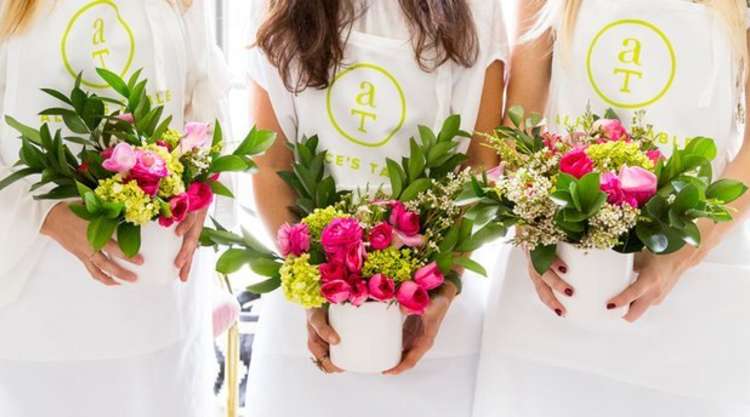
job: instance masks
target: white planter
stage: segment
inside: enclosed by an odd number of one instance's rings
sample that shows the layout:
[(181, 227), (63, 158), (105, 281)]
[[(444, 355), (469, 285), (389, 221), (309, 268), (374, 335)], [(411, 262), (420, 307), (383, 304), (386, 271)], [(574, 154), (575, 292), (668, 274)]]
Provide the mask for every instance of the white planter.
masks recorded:
[(341, 339), (339, 345), (330, 345), (330, 356), (332, 363), (340, 368), (350, 372), (363, 373), (380, 373), (394, 367), (400, 363), (403, 349), (403, 326), (404, 318), (398, 305), (379, 302), (368, 302), (357, 308), (351, 304), (337, 305), (331, 305), (329, 309), (329, 322)]
[(140, 266), (125, 262), (120, 262), (122, 266), (138, 275), (138, 280), (133, 283), (126, 283), (123, 285), (162, 286), (169, 285), (179, 281), (179, 271), (174, 264), (175, 259), (181, 248), (183, 239), (175, 234), (175, 226), (167, 228), (160, 226), (156, 221), (141, 227), (141, 246), (140, 253), (144, 259), (144, 264)]
[(632, 283), (634, 276), (634, 254), (621, 254), (611, 250), (582, 250), (566, 243), (560, 243), (557, 247), (557, 255), (568, 267), (567, 273), (562, 275), (564, 280), (574, 287), (575, 293), (574, 297), (557, 296), (567, 309), (566, 320), (581, 327), (595, 329), (610, 328), (621, 324), (620, 318), (625, 314), (625, 305), (612, 310), (607, 309), (608, 301), (628, 287)]

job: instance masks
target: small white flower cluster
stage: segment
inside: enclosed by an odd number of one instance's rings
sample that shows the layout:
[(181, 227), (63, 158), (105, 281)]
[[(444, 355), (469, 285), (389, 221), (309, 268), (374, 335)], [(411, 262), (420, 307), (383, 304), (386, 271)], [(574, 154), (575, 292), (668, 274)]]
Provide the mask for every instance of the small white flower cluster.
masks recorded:
[(211, 159), (210, 154), (206, 151), (195, 149), (188, 153), (183, 156), (183, 161), (193, 175), (199, 175), (209, 169), (211, 163)]
[(641, 211), (627, 204), (619, 206), (606, 203), (596, 215), (589, 220), (590, 229), (580, 243), (579, 247), (583, 249), (610, 249), (618, 245), (625, 234), (635, 226)]

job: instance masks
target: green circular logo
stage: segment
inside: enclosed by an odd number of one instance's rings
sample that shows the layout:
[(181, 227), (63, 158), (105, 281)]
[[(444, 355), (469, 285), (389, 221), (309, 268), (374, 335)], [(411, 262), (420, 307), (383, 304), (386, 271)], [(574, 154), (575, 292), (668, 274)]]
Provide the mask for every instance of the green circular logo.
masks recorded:
[(607, 24), (595, 36), (588, 49), (586, 64), (589, 81), (596, 93), (607, 103), (618, 108), (635, 109), (648, 106), (660, 100), (670, 90), (676, 74), (677, 62), (675, 51), (669, 39), (660, 28), (647, 21), (635, 19), (623, 19)]
[(407, 110), (405, 95), (399, 82), (391, 73), (379, 66), (367, 63), (358, 63), (347, 68), (337, 74), (327, 91), (326, 104), (329, 121), (342, 136), (354, 143), (369, 147), (380, 147), (389, 142), (403, 126), (406, 118)]
[(124, 77), (130, 69), (135, 53), (135, 42), (132, 30), (127, 22), (120, 13), (118, 5), (113, 0), (94, 0), (86, 5), (76, 12), (69, 22), (62, 37), (61, 46), (61, 52), (64, 65), (68, 72), (75, 78), (82, 73), (82, 83), (88, 87), (101, 89), (108, 88), (107, 84), (102, 81), (95, 72), (96, 68), (106, 68)]

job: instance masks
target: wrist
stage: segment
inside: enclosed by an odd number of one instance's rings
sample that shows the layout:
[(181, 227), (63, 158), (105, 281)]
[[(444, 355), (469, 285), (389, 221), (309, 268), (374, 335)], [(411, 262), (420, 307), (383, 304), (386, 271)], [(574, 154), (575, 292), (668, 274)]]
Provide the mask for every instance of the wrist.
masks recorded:
[(67, 203), (61, 202), (51, 208), (47, 214), (39, 230), (39, 233), (45, 236), (51, 237), (54, 233), (55, 220), (54, 219), (58, 217), (60, 210), (64, 210), (67, 209)]

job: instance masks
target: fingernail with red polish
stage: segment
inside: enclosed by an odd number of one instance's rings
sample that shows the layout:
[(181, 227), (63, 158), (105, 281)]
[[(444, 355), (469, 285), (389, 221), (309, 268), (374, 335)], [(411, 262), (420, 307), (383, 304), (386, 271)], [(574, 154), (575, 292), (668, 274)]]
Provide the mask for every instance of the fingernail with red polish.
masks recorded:
[(562, 317), (563, 313), (561, 309), (555, 309), (555, 313), (560, 317)]
[(562, 265), (561, 265), (558, 267), (558, 271), (563, 274), (567, 273), (568, 270), (566, 266)]
[(614, 303), (610, 303), (607, 305), (607, 309), (610, 310), (612, 310), (616, 308), (616, 305)]
[(565, 294), (570, 297), (572, 297), (574, 294), (574, 290), (570, 288), (568, 288), (565, 290)]

